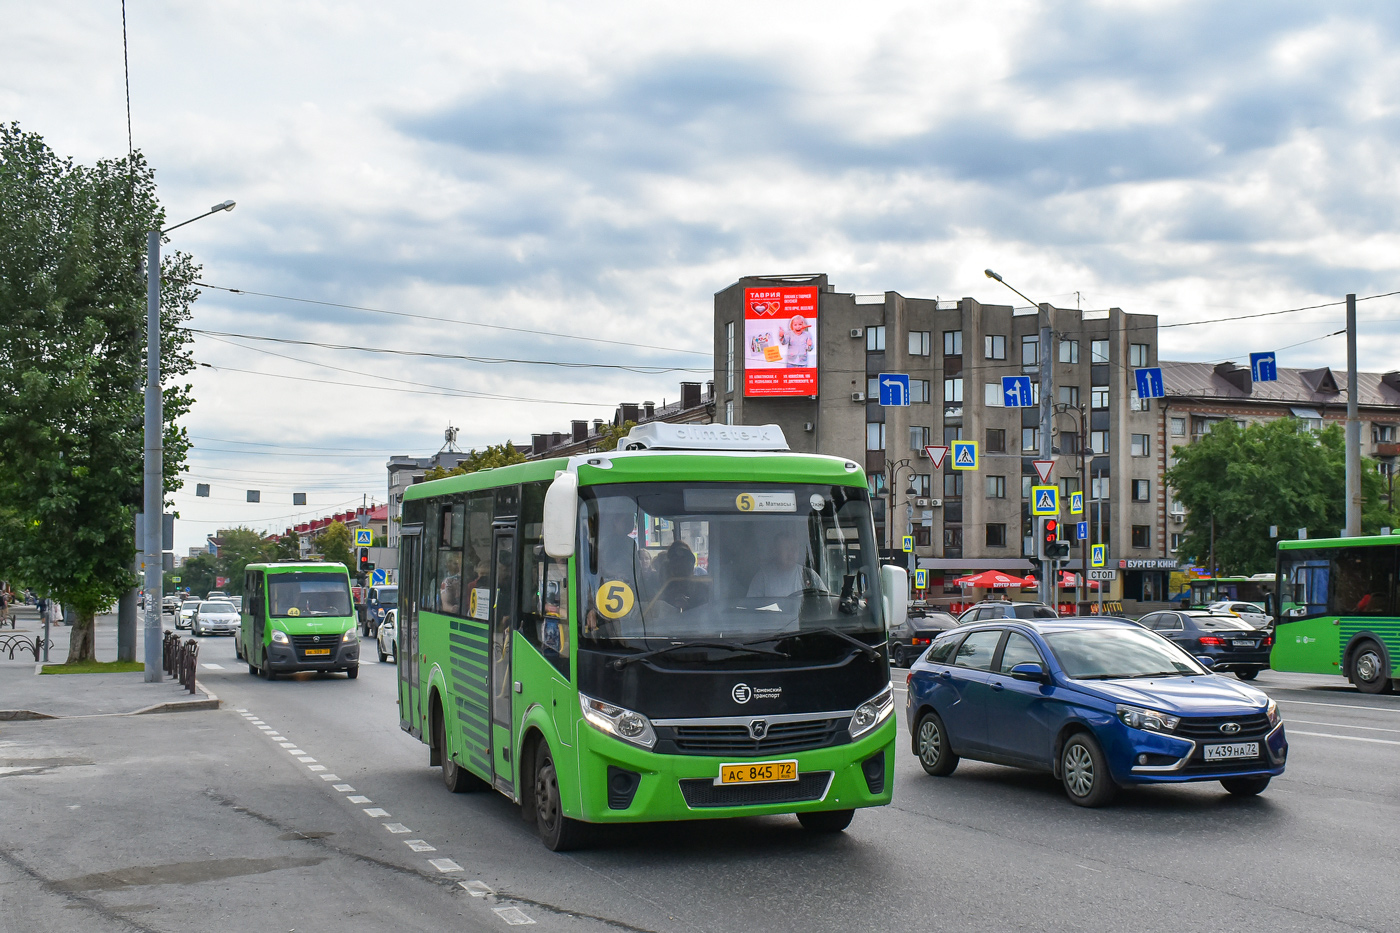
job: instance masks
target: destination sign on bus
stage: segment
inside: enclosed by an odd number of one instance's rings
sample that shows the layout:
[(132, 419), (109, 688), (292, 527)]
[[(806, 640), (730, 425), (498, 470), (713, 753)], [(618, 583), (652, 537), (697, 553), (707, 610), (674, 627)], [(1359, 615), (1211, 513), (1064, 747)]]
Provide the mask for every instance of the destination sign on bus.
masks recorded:
[(744, 304), (744, 361), (745, 396), (814, 396), (818, 393), (817, 372), (817, 335), (818, 291), (817, 287), (746, 288)]

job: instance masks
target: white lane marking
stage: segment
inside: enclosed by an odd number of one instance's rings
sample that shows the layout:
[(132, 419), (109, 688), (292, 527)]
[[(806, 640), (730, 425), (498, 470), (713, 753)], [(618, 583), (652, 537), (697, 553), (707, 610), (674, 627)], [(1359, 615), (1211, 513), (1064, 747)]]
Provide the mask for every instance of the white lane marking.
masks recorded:
[(307, 753), (305, 751), (299, 748), (295, 747), (288, 749), (289, 754), (295, 756), (304, 755)]
[(374, 807), (372, 808), (364, 808), (363, 812), (368, 816), (374, 818), (383, 818), (391, 816), (387, 811), (381, 808)]
[(281, 747), (290, 749), (295, 747), (295, 743), (289, 742), (283, 742), (279, 743)]
[(490, 895), (494, 893), (493, 889), (480, 880), (458, 882), (459, 886), (468, 891), (472, 897), (482, 897)]
[(313, 757), (306, 755), (298, 757), (298, 761), (304, 763), (313, 763), (317, 760)]
[(354, 788), (348, 784), (337, 784), (332, 788), (338, 792), (347, 793), (354, 793)]
[(252, 724), (257, 725), (265, 725), (264, 721), (254, 718), (250, 718), (249, 720)]
[(1400, 712), (1400, 708), (1395, 707), (1365, 706), (1297, 700), (1285, 698), (1276, 698), (1279, 703), (1320, 706), (1337, 708), (1384, 712)]
[(246, 708), (238, 708), (235, 712), (241, 713), (245, 713), (247, 712)]
[(1288, 730), (1288, 735), (1301, 735), (1330, 738), (1379, 744), (1395, 745), (1400, 746), (1400, 741), (1341, 735), (1336, 734), (1309, 732), (1298, 730)]
[(322, 772), (326, 771), (326, 766), (318, 764), (308, 765), (308, 770), (315, 772)]
[(452, 860), (445, 858), (433, 859), (428, 860), (430, 864), (440, 872), (445, 873), (463, 871), (462, 867)]
[(507, 925), (520, 925), (535, 924), (536, 922), (517, 907), (500, 907), (492, 909)]
[(1300, 723), (1323, 726), (1371, 731), (1379, 731), (1389, 733), (1400, 733), (1400, 729), (1390, 729), (1378, 727), (1371, 727), (1337, 723), (1310, 721), (1293, 719), (1289, 718), (1285, 723)]
[(202, 666), (207, 669), (218, 670), (223, 670), (224, 668), (222, 665), (215, 663), (202, 662)]
[(391, 833), (398, 834), (403, 834), (410, 833), (413, 831), (401, 823), (384, 823), (383, 825), (385, 829)]
[(260, 730), (270, 734), (273, 731), (271, 727), (264, 725), (258, 727)]
[(357, 804), (367, 804), (372, 803), (372, 800), (366, 796), (360, 795), (353, 795), (346, 798), (351, 802)]
[(321, 774), (320, 776), (323, 781), (332, 782), (338, 782), (342, 779), (338, 775), (332, 774)]
[(423, 840), (406, 840), (405, 844), (409, 846), (412, 851), (417, 852), (427, 852), (436, 851), (436, 848)]

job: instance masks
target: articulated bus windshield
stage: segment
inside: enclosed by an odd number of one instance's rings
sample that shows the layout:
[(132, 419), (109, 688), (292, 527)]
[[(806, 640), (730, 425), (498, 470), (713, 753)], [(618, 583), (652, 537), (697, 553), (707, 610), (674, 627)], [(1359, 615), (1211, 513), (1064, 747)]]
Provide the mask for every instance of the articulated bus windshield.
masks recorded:
[(581, 492), (580, 575), (582, 583), (583, 638), (594, 643), (655, 649), (657, 640), (745, 642), (827, 628), (846, 635), (882, 635), (884, 626), (878, 604), (878, 565), (866, 488), (810, 484), (730, 483), (648, 483), (586, 487)]

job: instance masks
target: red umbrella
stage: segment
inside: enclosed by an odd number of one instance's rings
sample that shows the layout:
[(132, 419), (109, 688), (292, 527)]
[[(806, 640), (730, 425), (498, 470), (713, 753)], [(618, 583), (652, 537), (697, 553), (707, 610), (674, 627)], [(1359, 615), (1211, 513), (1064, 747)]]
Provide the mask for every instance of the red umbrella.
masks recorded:
[(954, 581), (955, 586), (1002, 589), (1025, 586), (1025, 579), (998, 571), (985, 571), (978, 574), (960, 578)]

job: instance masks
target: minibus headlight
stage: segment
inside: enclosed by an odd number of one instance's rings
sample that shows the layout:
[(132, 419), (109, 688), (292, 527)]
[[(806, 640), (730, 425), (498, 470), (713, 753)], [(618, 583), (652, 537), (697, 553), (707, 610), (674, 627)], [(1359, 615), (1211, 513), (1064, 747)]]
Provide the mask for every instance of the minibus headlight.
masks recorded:
[(290, 644), (290, 640), (286, 633), (279, 630), (273, 630), (271, 633), (271, 641), (276, 644), (286, 645)]
[(853, 740), (869, 731), (889, 717), (893, 709), (892, 686), (887, 686), (880, 693), (857, 708), (850, 722), (849, 733)]
[(603, 732), (609, 734), (650, 750), (655, 745), (656, 736), (649, 719), (641, 714), (615, 705), (580, 694), (580, 699), (584, 717), (593, 726)]
[(356, 629), (351, 629), (342, 634), (342, 643), (351, 643), (356, 641), (358, 637), (358, 633)]
[(1153, 710), (1124, 705), (1117, 705), (1117, 717), (1128, 727), (1144, 730), (1168, 733), (1173, 732), (1180, 722), (1180, 718)]

